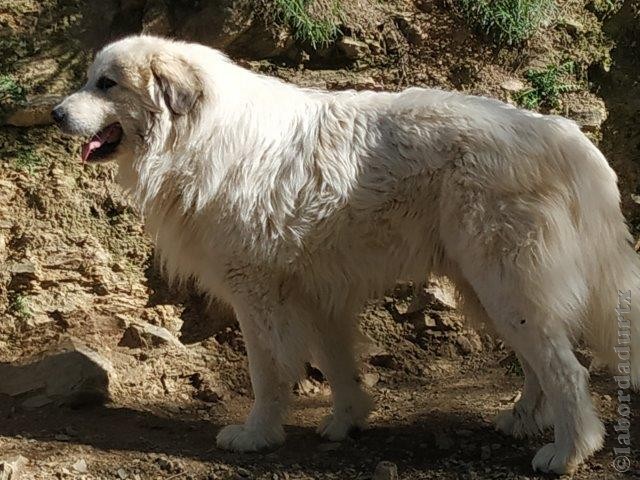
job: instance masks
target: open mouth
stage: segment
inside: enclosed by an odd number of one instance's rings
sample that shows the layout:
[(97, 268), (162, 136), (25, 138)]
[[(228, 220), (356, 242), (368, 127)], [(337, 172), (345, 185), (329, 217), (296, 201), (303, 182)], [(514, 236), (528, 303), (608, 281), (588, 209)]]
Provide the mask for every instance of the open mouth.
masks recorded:
[(119, 123), (112, 123), (101, 130), (96, 134), (86, 143), (82, 147), (81, 155), (83, 162), (93, 162), (105, 160), (115, 152), (123, 137), (123, 129)]

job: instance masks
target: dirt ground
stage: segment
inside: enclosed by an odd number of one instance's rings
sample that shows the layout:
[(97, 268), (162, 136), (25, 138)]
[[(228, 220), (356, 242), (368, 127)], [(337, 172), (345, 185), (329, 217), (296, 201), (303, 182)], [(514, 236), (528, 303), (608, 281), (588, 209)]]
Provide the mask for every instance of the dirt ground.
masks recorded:
[[(242, 338), (225, 309), (210, 307), (200, 294), (167, 286), (155, 266), (152, 246), (144, 235), (142, 222), (114, 183), (113, 166), (82, 167), (78, 159), (79, 144), (46, 125), (27, 128), (0, 125), (0, 362), (24, 363), (71, 337), (89, 346), (113, 364), (116, 379), (110, 387), (111, 401), (101, 406), (24, 408), (17, 399), (0, 394), (0, 460), (19, 454), (27, 459), (22, 479), (52, 479), (369, 479), (380, 461), (395, 462), (401, 479), (542, 479), (529, 466), (535, 451), (552, 437), (518, 441), (495, 432), (491, 422), (497, 412), (512, 405), (523, 380), (508, 348), (484, 333), (469, 331), (456, 311), (436, 301), (406, 314), (414, 290), (402, 284), (385, 298), (372, 302), (362, 316), (362, 328), (373, 344), (363, 357), (364, 379), (377, 403), (368, 428), (342, 444), (322, 441), (314, 430), (329, 408), (329, 391), (319, 372), (309, 368), (309, 377), (296, 387), (294, 407), (287, 423), (287, 441), (281, 448), (257, 454), (232, 454), (215, 448), (215, 434), (222, 425), (241, 422), (251, 405), (251, 392)], [(630, 1), (617, 16), (596, 16), (586, 0), (563, 0), (557, 21), (519, 49), (497, 49), (465, 26), (448, 1), (353, 1), (342, 31), (367, 45), (355, 57), (339, 46), (319, 53), (287, 41), (282, 31), (275, 43), (258, 22), (232, 37), (212, 39), (249, 68), (312, 88), (397, 90), (412, 85), (455, 89), (514, 102), (508, 82), (523, 81), (524, 71), (572, 58), (578, 66), (579, 90), (563, 95), (557, 112), (584, 123), (586, 132), (599, 144), (621, 176), (624, 209), (633, 231), (638, 233), (637, 170), (640, 160), (640, 96), (639, 33)], [(0, 75), (10, 75), (28, 98), (62, 94), (80, 85), (92, 49), (114, 35), (157, 25), (173, 35), (204, 35), (199, 23), (180, 9), (152, 18), (156, 1), (6, 0), (0, 4)], [(593, 372), (592, 393), (608, 432), (606, 446), (575, 473), (574, 478), (590, 480), (640, 478), (640, 424), (632, 419), (632, 468), (624, 475), (612, 468), (618, 389), (609, 375)], [(140, 321), (166, 328), (183, 345), (128, 347), (120, 344), (128, 325)], [(606, 109), (609, 116), (603, 125), (590, 122)], [(638, 412), (638, 397), (632, 400), (632, 412)], [(0, 112), (16, 107), (11, 99)], [(588, 365), (588, 351), (580, 354)]]

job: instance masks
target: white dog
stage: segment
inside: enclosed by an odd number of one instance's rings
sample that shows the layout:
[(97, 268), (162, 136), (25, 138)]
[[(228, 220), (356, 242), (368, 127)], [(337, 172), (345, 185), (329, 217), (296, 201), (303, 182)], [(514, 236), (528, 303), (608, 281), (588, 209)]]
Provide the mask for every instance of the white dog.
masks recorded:
[[(400, 278), (422, 281), (428, 273), (447, 276), (456, 284), (467, 311), (491, 325), (516, 351), (526, 374), (522, 399), (496, 419), (499, 430), (516, 436), (531, 435), (553, 426), (556, 440), (540, 449), (533, 460), (534, 469), (561, 473), (570, 471), (603, 445), (604, 429), (595, 412), (588, 389), (588, 373), (572, 353), (572, 342), (583, 335), (602, 359), (637, 386), (640, 382), (640, 266), (620, 209), (616, 176), (603, 156), (570, 120), (520, 110), (495, 100), (415, 87), (400, 93), (332, 92), (304, 89), (242, 69), (219, 52), (203, 46), (138, 35), (110, 44), (96, 56), (85, 86), (54, 109), (54, 118), (65, 132), (91, 137), (81, 152), (85, 162), (118, 161), (119, 180), (138, 205), (170, 276), (180, 279), (195, 278), (203, 289), (233, 305), (246, 341), (255, 402), (245, 424), (224, 427), (216, 437), (219, 447), (241, 451), (257, 450), (284, 442), (283, 423), (292, 383), (303, 374), (306, 360), (319, 365), (333, 388), (333, 410), (318, 430), (330, 440), (342, 440), (352, 428), (364, 425), (373, 404), (361, 386), (356, 353), (357, 315), (367, 298), (381, 294)], [(619, 290), (633, 292), (619, 306)]]

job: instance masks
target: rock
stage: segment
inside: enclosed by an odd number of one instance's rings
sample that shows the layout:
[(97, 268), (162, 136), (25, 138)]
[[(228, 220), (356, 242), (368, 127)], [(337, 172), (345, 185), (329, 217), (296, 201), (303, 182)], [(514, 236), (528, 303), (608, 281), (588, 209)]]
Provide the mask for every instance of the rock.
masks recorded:
[(72, 466), (73, 470), (77, 472), (78, 473), (87, 473), (88, 471), (87, 465), (85, 460), (83, 459), (79, 459), (79, 460), (75, 462)]
[(351, 60), (357, 60), (362, 58), (366, 56), (370, 53), (369, 47), (366, 43), (351, 37), (343, 37), (337, 44), (338, 48), (342, 51), (347, 58)]
[(156, 457), (155, 462), (160, 469), (170, 474), (177, 474), (185, 471), (184, 465), (179, 461), (175, 461), (165, 457)]
[(26, 458), (20, 455), (10, 457), (5, 460), (0, 460), (0, 480), (19, 480), (22, 476), (24, 468), (28, 462)]
[(377, 373), (373, 372), (369, 373), (365, 373), (362, 377), (362, 383), (368, 387), (371, 388), (375, 386), (379, 381), (381, 376)]
[(455, 309), (457, 305), (454, 287), (449, 283), (442, 279), (433, 278), (423, 285), (416, 285), (414, 289), (412, 302), (407, 309), (407, 313), (415, 312), (428, 308), (434, 310), (451, 310)]
[(388, 461), (382, 461), (377, 464), (372, 480), (398, 480), (398, 470), (396, 464)]
[(462, 354), (469, 354), (473, 352), (473, 347), (469, 339), (463, 336), (459, 336), (458, 338), (457, 336), (456, 342)]
[(13, 262), (8, 267), (8, 271), (11, 276), (11, 280), (9, 286), (10, 289), (15, 290), (21, 289), (26, 287), (33, 281), (39, 280), (40, 275), (39, 270), (33, 262), (27, 261), (21, 262)]
[(166, 328), (169, 332), (175, 336), (179, 336), (184, 323), (180, 316), (181, 312), (177, 306), (173, 305), (162, 305), (156, 305), (150, 308), (147, 308), (142, 312), (141, 319), (148, 323)]
[(64, 404), (75, 406), (80, 405), (102, 403), (110, 398), (109, 388), (115, 377), (113, 368), (109, 361), (93, 350), (77, 342), (68, 340), (40, 358), (26, 365), (0, 364), (0, 393), (19, 398), (24, 408), (37, 408), (51, 403)]
[(16, 109), (8, 115), (4, 122), (7, 125), (22, 127), (29, 127), (41, 125), (47, 125), (53, 123), (51, 116), (51, 111), (62, 99), (62, 97), (57, 96), (45, 95), (47, 96), (35, 97), (27, 100), (27, 102)]
[(526, 87), (522, 81), (514, 79), (509, 79), (504, 82), (500, 85), (503, 90), (510, 92), (517, 92), (522, 90)]
[(598, 99), (597, 101), (590, 102), (591, 104), (579, 103), (581, 104), (570, 105), (568, 115), (571, 118), (577, 123), (584, 132), (598, 132), (607, 118), (608, 114), (603, 101)]
[(183, 344), (166, 329), (161, 327), (145, 323), (132, 323), (126, 329), (118, 345), (131, 348), (146, 348), (163, 346), (167, 345), (175, 347), (184, 348)]
[(403, 15), (397, 15), (394, 19), (400, 31), (410, 44), (415, 45), (419, 45), (423, 44), (427, 36), (425, 32), (422, 30), (420, 22), (416, 21), (416, 19), (411, 16)]
[(122, 480), (126, 480), (128, 478), (128, 474), (123, 468), (119, 468), (116, 473), (118, 478)]
[(251, 472), (245, 468), (239, 467), (237, 469), (237, 474), (241, 477), (246, 478), (250, 478), (251, 476)]

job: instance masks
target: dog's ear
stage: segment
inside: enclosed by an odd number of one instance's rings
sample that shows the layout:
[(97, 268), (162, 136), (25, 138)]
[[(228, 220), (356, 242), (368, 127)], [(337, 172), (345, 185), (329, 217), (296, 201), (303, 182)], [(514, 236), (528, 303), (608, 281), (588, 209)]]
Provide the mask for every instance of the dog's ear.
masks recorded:
[(164, 101), (174, 115), (185, 115), (191, 111), (202, 94), (202, 85), (196, 71), (185, 60), (164, 54), (152, 58), (150, 67), (155, 83), (161, 94)]

